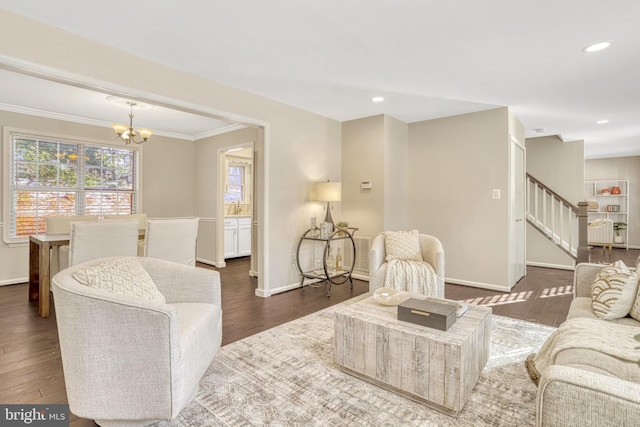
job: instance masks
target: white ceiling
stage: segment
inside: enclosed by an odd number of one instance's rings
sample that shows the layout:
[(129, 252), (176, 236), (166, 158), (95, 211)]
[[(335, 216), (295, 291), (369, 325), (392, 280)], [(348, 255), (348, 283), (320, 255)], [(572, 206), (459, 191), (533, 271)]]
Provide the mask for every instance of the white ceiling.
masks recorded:
[[(527, 137), (559, 134), (564, 140), (585, 139), (586, 158), (640, 155), (640, 85), (636, 74), (640, 68), (640, 2), (629, 0), (482, 0), (346, 0), (252, 0), (234, 1), (192, 0), (185, 2), (153, 0), (94, 2), (83, 0), (0, 0), (1, 7), (137, 55), (342, 121), (384, 113), (410, 123), (423, 120), (508, 105), (525, 126)], [(60, 96), (42, 99), (42, 91), (33, 91), (30, 108), (60, 110)], [(613, 42), (609, 50), (584, 55), (581, 48), (601, 39)], [(107, 118), (106, 104), (101, 112), (89, 107), (82, 110), (98, 119), (122, 121), (122, 109)], [(0, 104), (20, 103), (25, 94), (23, 86), (19, 96), (4, 100), (5, 89), (0, 87)], [(167, 129), (167, 132), (191, 134), (205, 130)], [(374, 95), (383, 95), (387, 100), (376, 105), (369, 100)], [(143, 122), (142, 110), (139, 126), (161, 129), (160, 125)], [(80, 103), (83, 96), (78, 93), (74, 104)], [(180, 123), (165, 117), (163, 123)], [(608, 125), (595, 123), (608, 118)]]

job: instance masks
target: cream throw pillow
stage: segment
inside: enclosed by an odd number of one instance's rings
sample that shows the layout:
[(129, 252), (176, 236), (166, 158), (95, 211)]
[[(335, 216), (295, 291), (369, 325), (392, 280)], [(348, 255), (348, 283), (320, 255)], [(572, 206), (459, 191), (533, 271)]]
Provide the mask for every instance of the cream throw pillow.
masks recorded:
[(165, 297), (160, 293), (152, 279), (146, 271), (134, 257), (124, 257), (103, 262), (99, 264), (80, 270), (73, 274), (74, 278), (79, 282), (90, 287), (106, 290), (117, 294), (142, 298), (152, 302), (165, 303)]
[(638, 292), (638, 276), (636, 272), (632, 271), (621, 261), (616, 261), (613, 265), (607, 266), (601, 269), (592, 285), (592, 308), (596, 316), (601, 319), (610, 320), (621, 318), (626, 316), (630, 313)]
[(419, 234), (417, 230), (410, 231), (400, 231), (396, 232), (388, 231), (384, 232), (385, 240), (386, 262), (395, 259), (409, 261), (423, 261), (419, 239)]

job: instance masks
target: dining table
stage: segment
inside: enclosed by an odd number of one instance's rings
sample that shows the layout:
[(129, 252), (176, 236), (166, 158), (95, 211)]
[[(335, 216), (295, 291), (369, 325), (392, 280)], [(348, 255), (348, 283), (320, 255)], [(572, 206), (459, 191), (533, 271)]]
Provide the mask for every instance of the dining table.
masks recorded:
[[(35, 234), (29, 235), (29, 301), (33, 301), (38, 300), (38, 312), (41, 317), (49, 317), (51, 308), (50, 288), (51, 284), (51, 277), (50, 254), (52, 249), (58, 246), (69, 244), (70, 238), (70, 233), (65, 234)], [(142, 228), (139, 233), (139, 237), (143, 239), (146, 231)]]
[(41, 317), (49, 317), (51, 300), (50, 297), (50, 255), (51, 249), (57, 246), (69, 244), (70, 234), (34, 234), (29, 236), (29, 301), (38, 300), (38, 312)]

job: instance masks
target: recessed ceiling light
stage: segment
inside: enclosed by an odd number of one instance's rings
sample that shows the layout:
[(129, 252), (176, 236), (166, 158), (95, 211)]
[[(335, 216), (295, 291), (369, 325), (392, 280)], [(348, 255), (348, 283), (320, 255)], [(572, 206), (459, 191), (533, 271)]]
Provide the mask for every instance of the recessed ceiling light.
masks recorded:
[(371, 97), (371, 101), (376, 102), (382, 102), (384, 101), (384, 97), (380, 96), (376, 96), (372, 98)]
[(592, 53), (600, 51), (610, 47), (611, 43), (612, 42), (606, 41), (603, 41), (599, 42), (593, 43), (583, 48), (582, 51), (584, 53)]
[(533, 129), (536, 133), (543, 133), (547, 130), (544, 128), (537, 128)]
[(600, 124), (605, 124), (609, 123), (609, 120), (607, 119), (602, 119), (604, 120), (599, 120), (595, 123)]

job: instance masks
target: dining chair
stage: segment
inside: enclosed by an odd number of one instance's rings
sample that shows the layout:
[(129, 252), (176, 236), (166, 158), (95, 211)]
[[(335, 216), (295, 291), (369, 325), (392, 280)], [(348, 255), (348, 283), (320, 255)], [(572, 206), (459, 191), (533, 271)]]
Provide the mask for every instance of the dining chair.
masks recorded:
[[(70, 223), (73, 221), (97, 221), (99, 218), (95, 215), (85, 215), (83, 216), (51, 216), (45, 217), (45, 226), (46, 234), (52, 234), (56, 235), (63, 234), (70, 234)], [(60, 246), (56, 246), (51, 250), (50, 263), (50, 276), (53, 277), (60, 269), (60, 264), (59, 260), (60, 254)], [(68, 245), (65, 245), (68, 252)]]
[(155, 219), (147, 220), (145, 233), (144, 256), (147, 257), (156, 258), (188, 265), (194, 266), (196, 259), (196, 245), (198, 230), (199, 218), (192, 218), (184, 219)]
[(144, 234), (146, 227), (147, 215), (145, 212), (140, 214), (118, 214), (104, 215), (105, 220), (124, 220), (134, 219), (139, 221), (139, 232), (138, 249), (137, 256), (144, 256)]
[(94, 222), (70, 222), (70, 242), (67, 250), (63, 247), (60, 251), (60, 270), (83, 262), (99, 258), (115, 256), (137, 256), (139, 222), (135, 220), (103, 220)]

